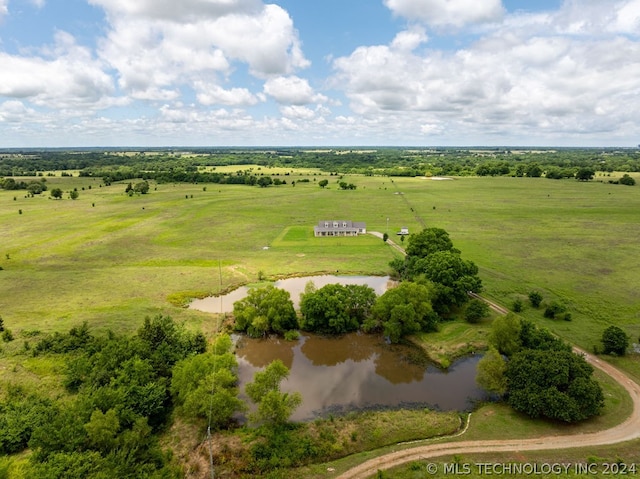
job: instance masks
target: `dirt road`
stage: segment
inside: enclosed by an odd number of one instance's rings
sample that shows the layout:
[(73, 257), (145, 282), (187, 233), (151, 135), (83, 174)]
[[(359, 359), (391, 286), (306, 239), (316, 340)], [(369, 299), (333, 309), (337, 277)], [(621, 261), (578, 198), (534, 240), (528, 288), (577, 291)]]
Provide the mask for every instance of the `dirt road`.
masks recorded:
[[(578, 348), (574, 348), (575, 352), (584, 355), (587, 362), (600, 369), (617, 381), (627, 390), (633, 401), (633, 411), (629, 418), (619, 425), (604, 431), (570, 436), (548, 436), (529, 439), (507, 440), (468, 441), (460, 442), (425, 445), (391, 453), (369, 460), (341, 474), (337, 479), (348, 479), (365, 478), (374, 474), (379, 470), (387, 469), (407, 462), (447, 455), (477, 453), (484, 453), (514, 451), (549, 450), (613, 444), (640, 438), (640, 386), (625, 374), (604, 361)], [(509, 313), (506, 309), (471, 292), (471, 296), (482, 300), (488, 303), (492, 309), (502, 314)], [(404, 253), (403, 248), (388, 240), (391, 246)], [(377, 232), (370, 233), (381, 238), (382, 234)]]
[(575, 347), (576, 352), (583, 354), (589, 363), (605, 372), (621, 384), (629, 393), (633, 401), (633, 411), (630, 417), (618, 426), (599, 432), (569, 436), (548, 436), (531, 439), (471, 441), (425, 445), (388, 454), (367, 461), (341, 474), (337, 479), (352, 479), (369, 477), (378, 471), (390, 468), (407, 462), (437, 457), (446, 455), (514, 451), (549, 450), (613, 444), (630, 440), (640, 438), (640, 386), (626, 375), (609, 364)]

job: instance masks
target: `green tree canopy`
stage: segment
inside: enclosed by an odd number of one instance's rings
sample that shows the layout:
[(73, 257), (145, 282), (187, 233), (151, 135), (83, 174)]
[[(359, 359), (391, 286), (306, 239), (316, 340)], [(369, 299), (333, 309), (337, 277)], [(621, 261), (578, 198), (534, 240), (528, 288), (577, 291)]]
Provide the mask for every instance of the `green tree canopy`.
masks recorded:
[(485, 302), (481, 300), (477, 299), (472, 299), (467, 305), (464, 313), (466, 321), (473, 324), (480, 322), (481, 320), (489, 315), (489, 305)]
[(234, 303), (235, 330), (246, 332), (249, 336), (256, 337), (264, 336), (270, 333), (282, 334), (286, 331), (298, 328), (297, 317), (289, 293), (272, 285), (264, 287), (251, 289), (245, 298)]
[(507, 368), (507, 363), (495, 347), (490, 347), (481, 360), (477, 363), (477, 370), (476, 381), (481, 387), (487, 391), (501, 396), (507, 391), (507, 385), (505, 373)]
[(468, 292), (480, 292), (483, 284), (478, 276), (478, 267), (471, 261), (463, 260), (458, 253), (451, 251), (437, 251), (425, 258), (418, 260), (415, 264), (414, 273), (423, 275), (435, 285), (436, 294), (433, 300), (434, 310), (441, 314), (447, 314), (450, 305), (461, 306), (469, 300)]
[(493, 320), (489, 338), (491, 344), (499, 353), (510, 357), (521, 349), (521, 321), (515, 314), (510, 313), (504, 316), (500, 316)]
[(508, 402), (514, 409), (533, 418), (545, 417), (566, 422), (574, 422), (583, 420), (598, 414), (604, 406), (604, 397), (600, 385), (591, 377), (593, 369), (583, 357), (568, 351), (542, 350), (523, 350), (512, 357), (508, 363), (506, 371)]
[(430, 299), (434, 296), (433, 286), (405, 281), (394, 288), (388, 290), (378, 298), (372, 310), (372, 318), (365, 323), (365, 330), (372, 331), (380, 328), (392, 343), (398, 343), (403, 336), (422, 331), (434, 331), (437, 327), (438, 317), (433, 311)]
[(61, 199), (63, 195), (63, 191), (59, 188), (52, 188), (52, 190), (50, 192), (50, 196), (55, 199)]
[(593, 168), (589, 167), (582, 167), (580, 168), (579, 168), (575, 175), (577, 180), (584, 181), (588, 181), (592, 179), (595, 175), (595, 171)]
[(245, 386), (245, 391), (251, 400), (258, 406), (256, 412), (252, 413), (251, 417), (257, 422), (263, 422), (270, 426), (280, 426), (286, 423), (295, 410), (302, 403), (302, 397), (298, 392), (292, 393), (281, 392), (280, 387), (282, 381), (288, 377), (289, 373), (288, 369), (281, 360), (275, 360), (267, 366), (264, 370), (255, 373), (253, 382), (249, 383)]
[(624, 185), (633, 186), (636, 184), (636, 180), (628, 174), (625, 173), (621, 179), (620, 178), (619, 183)]
[(602, 341), (604, 348), (604, 354), (612, 354), (620, 356), (624, 356), (626, 354), (626, 350), (629, 345), (630, 337), (620, 327), (611, 325), (605, 329), (602, 334)]
[[(229, 347), (216, 348), (216, 354), (209, 352), (188, 357), (178, 362), (173, 369), (170, 390), (176, 404), (180, 407), (179, 411), (188, 418), (198, 418), (208, 419), (212, 428), (217, 429), (227, 426), (232, 420), (234, 414), (244, 410), (243, 403), (238, 399), (237, 381), (237, 362)], [(221, 343), (231, 343), (225, 339), (229, 336), (224, 334)]]
[(410, 235), (406, 252), (408, 256), (413, 256), (419, 258), (425, 258), (434, 253), (440, 251), (447, 251), (460, 252), (453, 247), (453, 244), (448, 234), (444, 229), (432, 227), (423, 229), (421, 232)]
[(319, 289), (307, 288), (301, 297), (300, 310), (302, 315), (301, 328), (307, 331), (313, 331), (328, 334), (341, 334), (352, 331), (356, 331), (369, 316), (371, 309), (376, 301), (375, 290), (365, 285), (352, 285), (328, 284)]

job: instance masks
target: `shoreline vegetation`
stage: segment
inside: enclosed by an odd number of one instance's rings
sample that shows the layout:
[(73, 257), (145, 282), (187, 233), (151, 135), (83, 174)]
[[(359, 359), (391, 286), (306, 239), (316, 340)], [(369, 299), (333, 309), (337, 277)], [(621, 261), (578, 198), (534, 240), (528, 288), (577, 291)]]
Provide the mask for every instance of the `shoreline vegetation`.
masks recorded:
[[(403, 248), (408, 245), (394, 234), (405, 226), (413, 234), (430, 225), (445, 229), (466, 258), (476, 263), (483, 286), (482, 296), (514, 312), (522, 318), (591, 352), (599, 346), (603, 329), (613, 324), (622, 328), (634, 343), (640, 341), (637, 292), (640, 288), (640, 267), (630, 259), (640, 257), (639, 188), (628, 179), (640, 180), (640, 155), (636, 149), (449, 149), (381, 149), (365, 152), (307, 152), (300, 149), (215, 149), (100, 151), (0, 151), (0, 293), (0, 315), (5, 332), (0, 347), (0, 416), (5, 404), (22, 404), (17, 387), (27, 395), (41, 391), (46, 401), (71, 398), (62, 383), (67, 365), (63, 354), (32, 355), (33, 348), (48, 335), (69, 331), (86, 322), (93, 334), (129, 335), (138, 331), (145, 317), (169, 316), (190, 334), (202, 333), (210, 342), (219, 328), (213, 315), (184, 308), (191, 298), (222, 294), (234, 288), (298, 275), (335, 274), (389, 275), (389, 263), (402, 259), (401, 253), (373, 235), (354, 238), (314, 238), (312, 229), (319, 219), (336, 218), (367, 222), (367, 230), (384, 232)], [(328, 444), (337, 439), (342, 452), (367, 451), (421, 437), (382, 434), (391, 424), (408, 429), (412, 421), (438, 422), (441, 413), (392, 411), (331, 418), (281, 432), (288, 441), (315, 445), (330, 458), (339, 453)], [(496, 312), (474, 325), (467, 322), (461, 307), (435, 331), (408, 337), (445, 369), (456, 356), (485, 348)], [(157, 436), (162, 446), (173, 451), (173, 466), (192, 477), (208, 477), (208, 449), (202, 440), (206, 422), (175, 417)], [(496, 438), (508, 427), (529, 437), (577, 430), (545, 420), (530, 420), (500, 404), (480, 405), (464, 438)], [(625, 392), (599, 377), (605, 393), (604, 413), (577, 426), (586, 430), (610, 427), (631, 412)], [(233, 465), (247, 460), (247, 443), (276, 446), (275, 438), (249, 431), (220, 435), (218, 452)], [(26, 477), (32, 450), (0, 457), (0, 476)], [(600, 360), (610, 362), (640, 382), (640, 355), (630, 347), (626, 356), (602, 355)], [(321, 477), (331, 465), (318, 465), (291, 472), (291, 477)], [(107, 409), (86, 421), (114, 425)], [(352, 455), (335, 467), (342, 470), (361, 459)], [(538, 308), (530, 304), (528, 295), (535, 290), (542, 298)], [(456, 181), (423, 181), (430, 176), (451, 177)], [(100, 465), (97, 456), (86, 456), (86, 464)], [(305, 443), (304, 437), (324, 438), (325, 442)]]

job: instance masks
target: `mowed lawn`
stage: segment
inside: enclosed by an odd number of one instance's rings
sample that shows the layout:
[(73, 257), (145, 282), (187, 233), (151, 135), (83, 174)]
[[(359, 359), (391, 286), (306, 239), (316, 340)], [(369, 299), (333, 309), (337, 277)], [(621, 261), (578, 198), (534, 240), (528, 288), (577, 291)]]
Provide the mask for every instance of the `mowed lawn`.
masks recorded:
[[(570, 322), (544, 319), (540, 310), (527, 309), (522, 313), (584, 348), (592, 349), (606, 325), (619, 324), (638, 342), (640, 327), (640, 188), (597, 182), (517, 178), (458, 178), (444, 182), (420, 178), (393, 178), (347, 175), (343, 178), (307, 172), (282, 176), (287, 185), (265, 188), (229, 185), (153, 184), (148, 195), (129, 197), (124, 193), (126, 182), (102, 188), (97, 178), (48, 178), (48, 187), (79, 188), (79, 199), (51, 200), (48, 193), (27, 199), (24, 191), (0, 191), (0, 314), (13, 332), (64, 330), (85, 320), (99, 329), (136, 330), (145, 315), (164, 313), (199, 327), (211, 323), (208, 315), (174, 306), (167, 300), (171, 295), (215, 293), (234, 285), (256, 281), (259, 275), (272, 276), (323, 272), (386, 274), (389, 262), (398, 254), (372, 235), (356, 238), (314, 238), (313, 226), (325, 218), (365, 221), (369, 231), (390, 232), (390, 238), (400, 242), (395, 233), (403, 226), (416, 233), (424, 225), (445, 228), (464, 257), (478, 264), (487, 296), (507, 307), (533, 289), (540, 291), (546, 300), (564, 302), (573, 316)], [(634, 358), (619, 363), (640, 378), (640, 368)], [(343, 191), (337, 187), (338, 180), (356, 184), (357, 190)], [(320, 179), (330, 180), (326, 190), (316, 185)]]

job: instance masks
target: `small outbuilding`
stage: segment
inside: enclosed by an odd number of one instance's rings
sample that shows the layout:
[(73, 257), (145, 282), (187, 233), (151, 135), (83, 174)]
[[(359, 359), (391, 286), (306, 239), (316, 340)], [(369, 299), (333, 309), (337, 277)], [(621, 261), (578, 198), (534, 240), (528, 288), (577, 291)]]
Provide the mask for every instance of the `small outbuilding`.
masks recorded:
[(401, 230), (396, 234), (399, 235), (403, 236), (405, 235), (409, 235), (409, 231), (407, 227), (402, 227)]

